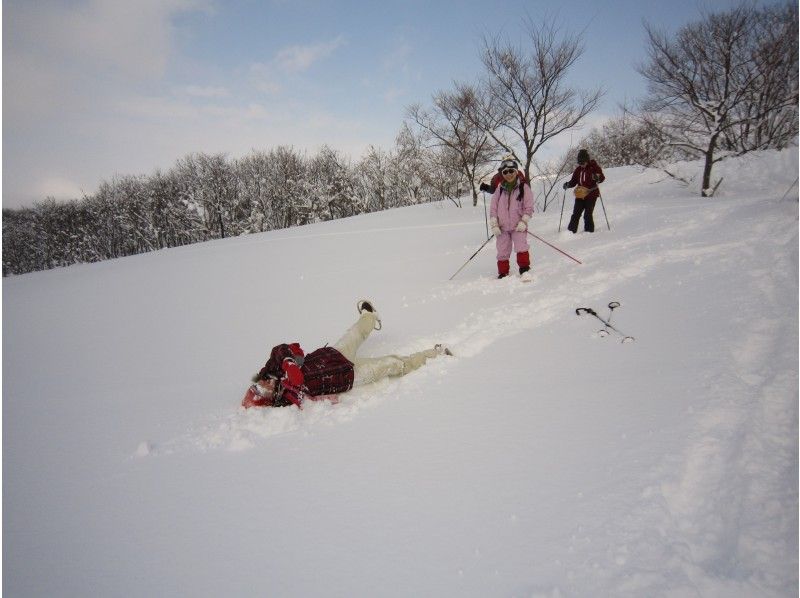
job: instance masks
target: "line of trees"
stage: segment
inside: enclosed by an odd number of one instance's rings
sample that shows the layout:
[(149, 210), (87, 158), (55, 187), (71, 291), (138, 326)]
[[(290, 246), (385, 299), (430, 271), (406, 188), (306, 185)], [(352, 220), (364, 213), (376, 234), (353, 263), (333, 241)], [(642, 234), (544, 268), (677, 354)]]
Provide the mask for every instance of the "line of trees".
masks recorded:
[[(411, 105), (391, 151), (372, 147), (356, 164), (327, 146), (311, 157), (283, 146), (232, 161), (223, 155), (192, 154), (179, 160), (172, 169), (149, 176), (118, 177), (102, 183), (95, 194), (65, 204), (49, 199), (28, 209), (3, 211), (3, 275), (95, 261), (225, 237), (289, 227), (405, 205), (447, 199), (460, 206), (461, 195), (471, 193), (473, 205), (477, 205), (479, 183), (494, 172), (501, 156), (511, 154), (521, 165), (543, 212), (557, 195), (557, 181), (574, 167), (574, 147), (556, 160), (538, 161), (536, 154), (559, 135), (581, 128), (604, 94), (601, 87), (585, 90), (568, 85), (568, 74), (584, 52), (583, 35), (560, 31), (553, 21), (524, 21), (525, 42), (517, 45), (499, 37), (485, 37), (479, 50), (483, 69), (474, 83), (454, 82), (452, 88), (435, 93), (430, 106)], [(760, 7), (747, 3), (726, 12), (702, 15), (700, 20), (682, 27), (673, 37), (646, 23), (646, 60), (636, 68), (649, 84), (646, 97), (579, 141), (606, 167), (633, 165), (660, 168), (670, 175), (668, 164), (681, 159), (703, 159), (701, 196), (711, 196), (722, 181), (712, 181), (713, 165), (726, 158), (761, 149), (782, 148), (798, 140), (798, 6), (793, 2)]]
[(429, 171), (421, 167), (425, 160), (408, 129), (403, 128), (392, 151), (371, 147), (355, 165), (332, 148), (324, 147), (312, 157), (284, 145), (265, 152), (255, 152), (234, 161), (221, 154), (192, 154), (178, 160), (172, 169), (147, 176), (121, 176), (101, 183), (96, 193), (65, 203), (48, 199), (27, 209), (3, 209), (3, 276), (81, 263), (93, 262), (204, 241), (301, 225), (462, 195), (465, 190), (456, 176), (448, 178), (444, 171), (434, 184), (428, 179)]
[[(646, 60), (636, 67), (648, 84), (647, 94), (633, 108), (621, 106), (621, 114), (581, 139), (577, 146), (586, 148), (606, 166), (635, 165), (658, 168), (673, 177), (668, 165), (680, 160), (703, 160), (700, 196), (711, 197), (722, 181), (712, 179), (713, 166), (722, 160), (756, 150), (782, 148), (798, 142), (798, 8), (796, 2), (759, 6), (747, 2), (726, 12), (702, 14), (700, 19), (679, 29), (674, 37), (646, 22)], [(450, 152), (452, 164), (473, 187), (473, 205), (477, 204), (477, 182), (493, 173), (499, 154), (512, 154), (535, 187), (540, 210), (545, 210), (555, 195), (557, 181), (574, 167), (575, 146), (556, 160), (538, 161), (535, 154), (546, 144), (563, 133), (580, 128), (603, 96), (602, 88), (581, 90), (567, 84), (569, 71), (584, 52), (583, 35), (561, 32), (553, 22), (526, 20), (526, 42), (518, 46), (497, 37), (483, 39), (481, 54), (483, 72), (475, 84), (454, 83), (452, 90), (435, 93), (431, 107), (411, 105), (407, 114), (427, 148)]]

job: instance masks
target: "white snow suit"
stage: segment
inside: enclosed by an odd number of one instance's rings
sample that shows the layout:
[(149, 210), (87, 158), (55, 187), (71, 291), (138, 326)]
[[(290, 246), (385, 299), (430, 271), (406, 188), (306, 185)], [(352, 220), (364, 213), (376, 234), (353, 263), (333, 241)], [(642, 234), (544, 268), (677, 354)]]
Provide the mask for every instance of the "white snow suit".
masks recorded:
[(357, 356), (358, 350), (374, 329), (377, 318), (373, 312), (363, 311), (358, 319), (333, 346), (354, 364), (354, 387), (376, 382), (384, 378), (401, 376), (417, 369), (426, 363), (427, 359), (435, 357), (440, 353), (435, 349), (430, 349), (405, 356), (391, 355), (369, 358), (362, 358)]

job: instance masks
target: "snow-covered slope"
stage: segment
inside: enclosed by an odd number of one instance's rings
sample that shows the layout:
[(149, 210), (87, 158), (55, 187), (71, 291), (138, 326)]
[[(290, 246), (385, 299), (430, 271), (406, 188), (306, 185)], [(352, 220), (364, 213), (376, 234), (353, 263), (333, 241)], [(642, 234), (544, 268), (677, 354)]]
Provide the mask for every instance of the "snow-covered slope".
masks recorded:
[[(3, 280), (4, 589), (9, 596), (785, 596), (797, 595), (798, 204), (796, 187), (781, 201), (797, 174), (797, 150), (749, 156), (717, 167), (725, 179), (717, 198), (704, 200), (653, 171), (611, 169), (602, 188), (611, 231), (598, 204), (595, 235), (557, 233), (560, 205), (534, 217), (532, 231), (583, 261), (581, 266), (533, 239), (534, 283), (496, 279), (492, 242), (452, 282), (448, 279), (485, 239), (484, 208), (431, 204)], [(249, 379), (276, 343), (299, 340), (308, 351), (336, 339), (356, 316), (355, 301), (370, 296), (379, 308), (385, 326), (364, 345), (364, 355), (414, 351), (441, 341), (450, 344), (457, 356), (437, 358), (416, 373), (343, 394), (341, 404), (244, 412), (238, 406)], [(595, 335), (601, 323), (574, 310), (587, 305), (606, 315), (611, 300), (622, 302), (612, 322), (637, 340), (627, 344)]]

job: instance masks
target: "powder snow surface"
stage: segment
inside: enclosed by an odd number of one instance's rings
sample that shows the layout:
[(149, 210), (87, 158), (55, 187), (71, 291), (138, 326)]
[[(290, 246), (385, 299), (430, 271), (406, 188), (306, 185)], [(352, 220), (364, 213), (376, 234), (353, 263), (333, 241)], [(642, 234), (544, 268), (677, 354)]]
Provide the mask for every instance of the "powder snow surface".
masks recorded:
[[(749, 156), (719, 165), (714, 175), (726, 177), (715, 198), (705, 200), (655, 171), (609, 168), (602, 189), (611, 232), (598, 203), (595, 234), (557, 232), (561, 201), (533, 217), (532, 231), (584, 262), (581, 266), (532, 238), (534, 281), (496, 280), (492, 242), (452, 281), (447, 280), (485, 240), (484, 208), (440, 202), (3, 280), (4, 588), (8, 596), (472, 596), (476, 597), (697, 596), (796, 596), (798, 580), (798, 199), (796, 185), (797, 149)], [(356, 317), (355, 302), (362, 296), (374, 300), (384, 324), (363, 346), (363, 355), (413, 352), (445, 341), (456, 355), (439, 357), (407, 377), (356, 389), (336, 404), (246, 412), (238, 406), (249, 380), (276, 343), (298, 341), (309, 351), (335, 340)], [(611, 322), (637, 341), (597, 336), (601, 323), (574, 310), (590, 306), (605, 318), (609, 301), (621, 302)], [(699, 163), (675, 167), (698, 174)]]

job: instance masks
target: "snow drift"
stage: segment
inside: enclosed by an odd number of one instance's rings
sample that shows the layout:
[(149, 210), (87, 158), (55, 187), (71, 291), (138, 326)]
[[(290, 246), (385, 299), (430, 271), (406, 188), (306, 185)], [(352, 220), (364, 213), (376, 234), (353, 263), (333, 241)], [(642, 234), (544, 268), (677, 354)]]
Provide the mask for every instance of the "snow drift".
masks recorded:
[[(451, 282), (447, 279), (485, 239), (484, 207), (460, 209), (442, 202), (3, 280), (4, 588), (8, 595), (113, 596), (788, 596), (797, 594), (798, 201), (796, 187), (781, 201), (797, 174), (797, 149), (752, 155), (717, 166), (725, 181), (714, 199), (701, 199), (655, 171), (609, 169), (602, 189), (611, 231), (598, 204), (595, 235), (557, 233), (558, 209), (533, 216), (532, 231), (583, 260), (581, 266), (532, 239), (534, 283), (496, 279), (492, 243)], [(365, 354), (409, 352), (446, 341), (457, 355), (438, 358), (407, 377), (353, 390), (338, 404), (244, 412), (238, 404), (250, 378), (276, 343), (298, 341), (309, 351), (335, 339), (356, 316), (355, 301), (369, 296), (379, 308), (384, 326), (364, 347)], [(592, 307), (604, 316), (609, 301), (621, 301), (613, 322), (637, 341), (597, 337), (599, 321), (574, 314), (577, 307)]]

